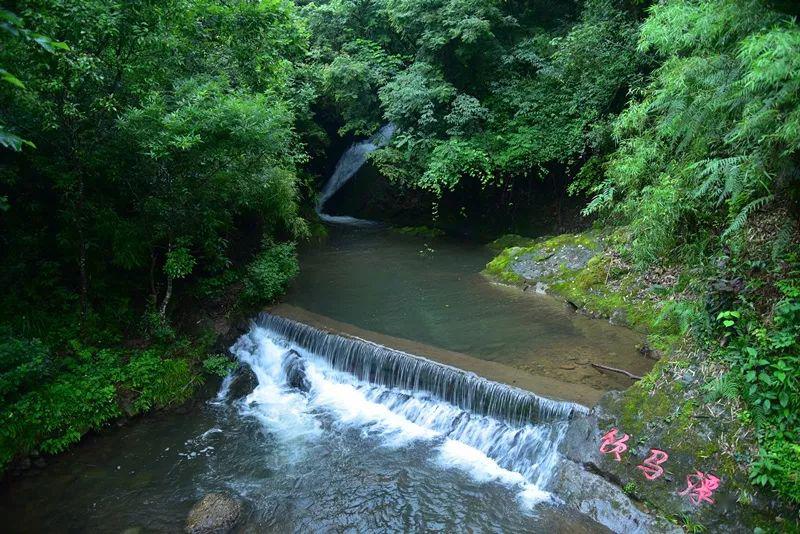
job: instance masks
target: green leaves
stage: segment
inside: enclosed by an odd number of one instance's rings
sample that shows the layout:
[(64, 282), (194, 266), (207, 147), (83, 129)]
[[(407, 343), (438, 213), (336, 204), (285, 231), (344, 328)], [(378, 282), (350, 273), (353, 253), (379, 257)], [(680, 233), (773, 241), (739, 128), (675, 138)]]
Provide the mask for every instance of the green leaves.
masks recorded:
[(24, 139), (5, 130), (0, 125), (0, 146), (11, 149), (15, 151), (21, 151), (24, 145), (32, 148), (36, 148), (32, 142)]
[(176, 279), (184, 278), (190, 274), (195, 265), (196, 261), (187, 248), (183, 247), (179, 247), (171, 250), (167, 253), (164, 268), (165, 273), (171, 278)]
[(252, 304), (263, 305), (271, 302), (284, 292), (289, 283), (299, 273), (299, 267), (294, 245), (290, 243), (267, 245), (248, 266), (244, 281), (244, 298)]
[(757, 484), (771, 486), (788, 499), (800, 502), (800, 495), (797, 491), (797, 467), (800, 463), (796, 453), (800, 448), (800, 328), (800, 302), (792, 290), (796, 285), (796, 280), (787, 280), (782, 284), (785, 288), (782, 299), (775, 305), (771, 322), (763, 325), (761, 319), (746, 308), (721, 312), (717, 317), (723, 328), (734, 335), (729, 346), (722, 351), (731, 366), (730, 375), (742, 382), (740, 392), (756, 422), (762, 448), (758, 460), (751, 465), (751, 481)]
[(0, 80), (1, 80), (11, 85), (24, 90), (25, 86), (24, 83), (15, 76), (10, 73), (4, 69), (0, 68)]

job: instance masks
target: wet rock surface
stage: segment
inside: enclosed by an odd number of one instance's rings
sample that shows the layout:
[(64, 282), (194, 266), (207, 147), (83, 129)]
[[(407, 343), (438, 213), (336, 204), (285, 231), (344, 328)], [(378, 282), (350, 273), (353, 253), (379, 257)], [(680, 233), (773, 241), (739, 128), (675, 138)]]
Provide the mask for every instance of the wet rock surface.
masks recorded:
[(597, 249), (588, 247), (582, 244), (566, 244), (554, 250), (543, 249), (535, 250), (521, 254), (511, 263), (510, 267), (513, 272), (529, 281), (542, 283), (558, 276), (562, 269), (575, 270), (582, 269), (588, 264), (589, 260), (597, 254)]
[(636, 533), (681, 533), (681, 529), (665, 520), (640, 509), (636, 505), (618, 486), (598, 475), (590, 472), (579, 464), (567, 459), (563, 459), (558, 469), (560, 476), (552, 489), (569, 506), (574, 508), (615, 532)]
[(300, 354), (291, 349), (284, 358), (283, 363), (283, 370), (287, 379), (287, 383), (290, 387), (304, 391), (309, 391), (310, 387), (310, 383), (306, 375), (305, 363)]
[(243, 507), (240, 501), (224, 493), (210, 493), (193, 506), (187, 517), (185, 531), (189, 534), (220, 534), (230, 532), (238, 523), (242, 515)]
[(228, 392), (228, 397), (231, 399), (238, 399), (247, 395), (254, 390), (257, 383), (257, 378), (251, 369), (246, 366), (240, 366), (236, 371)]
[[(583, 470), (597, 475), (618, 492), (622, 491), (640, 503), (647, 503), (647, 507), (679, 524), (700, 525), (708, 532), (752, 532), (754, 527), (760, 524), (759, 510), (765, 512), (769, 504), (756, 495), (745, 495), (742, 490), (746, 481), (737, 479), (742, 475), (733, 475), (726, 463), (734, 461), (711, 450), (719, 433), (725, 430), (713, 428), (714, 422), (703, 422), (687, 432), (677, 422), (679, 417), (665, 413), (665, 417), (658, 418), (646, 413), (646, 404), (641, 408), (634, 408), (637, 417), (646, 422), (646, 427), (639, 428), (631, 424), (630, 414), (622, 415), (637, 399), (628, 398), (629, 393), (609, 392), (588, 415), (577, 417), (571, 422), (560, 449), (566, 460)], [(688, 486), (687, 477), (699, 472), (714, 474), (721, 482), (709, 497), (712, 502), (702, 501), (698, 504), (692, 501), (691, 495), (684, 492)], [(609, 488), (587, 479), (581, 488), (569, 480), (559, 490), (579, 497), (581, 489), (586, 488), (587, 501), (599, 497), (613, 506), (617, 499)], [(601, 454), (600, 449), (602, 437), (613, 428), (618, 429), (618, 437), (628, 433), (627, 448), (621, 455), (620, 461), (616, 461), (613, 454)], [(668, 460), (662, 464), (663, 474), (649, 481), (640, 467), (651, 454), (652, 449), (664, 450), (668, 455)], [(605, 515), (610, 512), (599, 503), (597, 510), (585, 513)], [(623, 531), (636, 531), (635, 525), (624, 525)], [(681, 403), (677, 398), (670, 406), (679, 407)], [(746, 498), (750, 501), (745, 505), (741, 500)]]

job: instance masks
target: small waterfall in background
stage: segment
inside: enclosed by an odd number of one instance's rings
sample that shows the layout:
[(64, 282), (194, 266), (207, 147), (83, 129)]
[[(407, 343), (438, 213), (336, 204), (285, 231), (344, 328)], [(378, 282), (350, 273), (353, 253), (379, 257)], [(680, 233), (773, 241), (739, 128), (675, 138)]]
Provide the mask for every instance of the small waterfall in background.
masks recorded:
[(587, 412), (581, 405), (542, 398), (532, 393), (489, 381), (471, 373), (356, 338), (341, 336), (277, 316), (262, 314), (249, 332), (238, 340), (232, 349), (238, 358), (252, 369), (258, 381), (256, 388), (238, 405), (243, 415), (254, 418), (281, 441), (299, 450), (302, 441), (318, 439), (323, 432), (320, 416), (330, 418), (335, 426), (358, 429), (363, 436), (377, 438), (384, 446), (399, 447), (413, 442), (431, 447), (430, 461), (443, 468), (461, 470), (478, 482), (496, 482), (514, 488), (521, 503), (527, 506), (553, 498), (547, 489), (560, 458), (557, 451), (572, 415)]
[(345, 216), (335, 216), (326, 214), (323, 210), (326, 202), (350, 180), (363, 165), (371, 152), (388, 144), (397, 127), (390, 123), (385, 125), (376, 133), (368, 139), (354, 143), (340, 158), (333, 173), (323, 188), (316, 206), (316, 212), (322, 221), (344, 224), (371, 224), (371, 221)]

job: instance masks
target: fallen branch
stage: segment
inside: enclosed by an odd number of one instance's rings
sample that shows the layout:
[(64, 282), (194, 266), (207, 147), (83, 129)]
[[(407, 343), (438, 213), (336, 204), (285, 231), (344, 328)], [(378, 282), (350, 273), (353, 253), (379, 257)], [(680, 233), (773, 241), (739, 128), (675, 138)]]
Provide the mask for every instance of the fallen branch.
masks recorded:
[(639, 380), (643, 378), (633, 374), (625, 370), (594, 363), (591, 363), (592, 366), (599, 369), (610, 371), (618, 373), (623, 374), (634, 380)]

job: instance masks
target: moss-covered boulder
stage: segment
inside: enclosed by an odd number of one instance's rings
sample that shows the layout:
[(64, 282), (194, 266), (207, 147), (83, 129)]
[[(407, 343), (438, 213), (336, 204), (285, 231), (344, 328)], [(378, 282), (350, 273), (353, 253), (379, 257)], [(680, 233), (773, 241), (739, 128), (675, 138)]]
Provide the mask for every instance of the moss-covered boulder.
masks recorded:
[[(615, 324), (624, 325), (645, 333), (652, 333), (659, 315), (660, 303), (656, 289), (620, 260), (608, 243), (611, 239), (601, 236), (594, 231), (526, 241), (519, 236), (505, 236), (490, 244), (493, 249), (499, 244), (513, 243), (501, 251), (485, 268), (484, 274), (495, 281), (513, 285), (558, 297), (570, 303), (587, 315), (606, 318)], [(664, 330), (671, 326), (661, 323), (659, 327)]]
[[(748, 482), (746, 459), (748, 455), (747, 428), (738, 422), (732, 408), (719, 404), (710, 407), (705, 401), (705, 394), (690, 370), (696, 368), (680, 361), (662, 362), (644, 379), (624, 392), (612, 392), (606, 395), (588, 416), (577, 418), (571, 422), (561, 449), (565, 457), (613, 482), (633, 499), (691, 532), (753, 532), (756, 528), (769, 526), (771, 531), (790, 532), (796, 525), (792, 519), (792, 511), (783, 509), (760, 489)], [(600, 449), (603, 435), (617, 428), (616, 439), (628, 436), (618, 462), (613, 453), (603, 454)], [(664, 471), (650, 481), (642, 468), (654, 450), (665, 452), (666, 460), (657, 465)], [(715, 476), (719, 483), (705, 497), (689, 487), (698, 488), (702, 484), (699, 474)]]
[(510, 245), (502, 250), (486, 267), (485, 273), (504, 282), (518, 284), (526, 282), (540, 285), (543, 291), (549, 285), (570, 277), (569, 273), (584, 268), (592, 257), (602, 250), (601, 242), (595, 237), (589, 234), (565, 234), (551, 238), (533, 240), (514, 235), (504, 236), (490, 244), (491, 248), (497, 249), (504, 245)]

